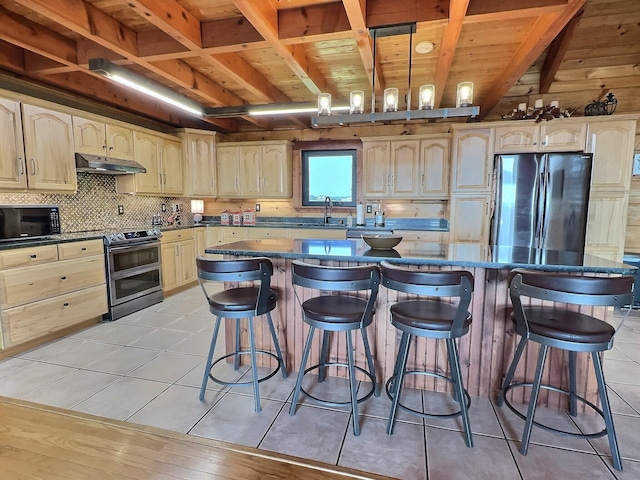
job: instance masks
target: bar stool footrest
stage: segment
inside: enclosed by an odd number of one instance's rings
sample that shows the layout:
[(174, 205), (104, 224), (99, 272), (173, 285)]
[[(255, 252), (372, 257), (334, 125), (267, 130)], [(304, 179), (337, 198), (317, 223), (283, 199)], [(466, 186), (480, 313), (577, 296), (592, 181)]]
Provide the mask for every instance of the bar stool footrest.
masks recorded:
[[(212, 375), (211, 371), (216, 364), (228, 358), (243, 355), (250, 355), (251, 351), (241, 351), (235, 352), (223, 356), (212, 362), (208, 376), (213, 381), (221, 385), (229, 387), (240, 387), (253, 386), (253, 382), (252, 380), (244, 382), (227, 382), (219, 379)], [(257, 354), (270, 356), (277, 361), (277, 366), (270, 372), (257, 380), (260, 383), (269, 379), (275, 375), (280, 371), (281, 365), (279, 357), (273, 353), (256, 349), (255, 353)]]
[[(597, 406), (583, 397), (575, 395), (576, 399), (592, 408), (605, 422), (605, 427), (601, 432), (585, 433), (581, 433), (571, 432), (550, 427), (533, 420), (533, 425), (550, 432), (560, 435), (569, 437), (590, 439), (591, 438), (598, 438), (607, 435), (606, 421), (603, 411)], [(507, 398), (506, 394), (513, 388), (528, 387), (532, 387), (533, 383), (518, 382), (520, 383), (513, 383), (506, 387), (501, 395), (503, 403), (517, 416), (526, 422), (526, 416), (516, 409)], [(546, 384), (541, 384), (539, 388), (556, 392), (565, 395), (570, 396), (571, 392)]]
[[(435, 414), (418, 411), (404, 405), (398, 400), (398, 408), (405, 411), (419, 416), (423, 418), (443, 419), (450, 418), (454, 418), (462, 415), (462, 409), (449, 414)], [(453, 380), (449, 377), (434, 372), (416, 371), (405, 371), (403, 375), (418, 375), (429, 376), (442, 379), (453, 384)], [(385, 388), (388, 398), (393, 402), (393, 395), (391, 392), (391, 385), (395, 378), (396, 377), (390, 377), (385, 384)], [(471, 400), (467, 390), (463, 389), (466, 399), (467, 409), (469, 409), (471, 404)]]
[[(321, 399), (309, 393), (301, 386), (299, 390), (308, 397), (321, 405), (332, 407), (349, 406), (351, 405), (351, 400), (340, 402), (333, 402)], [(362, 397), (357, 399), (357, 403), (362, 403), (374, 394), (375, 386), (374, 376), (366, 370), (358, 366), (354, 366), (355, 369), (361, 372), (371, 379), (372, 383), (371, 389)], [(303, 376), (313, 370), (318, 369), (323, 366), (325, 367), (338, 366), (347, 368), (350, 366), (346, 363), (336, 362), (330, 362), (328, 363), (313, 365), (305, 370)]]

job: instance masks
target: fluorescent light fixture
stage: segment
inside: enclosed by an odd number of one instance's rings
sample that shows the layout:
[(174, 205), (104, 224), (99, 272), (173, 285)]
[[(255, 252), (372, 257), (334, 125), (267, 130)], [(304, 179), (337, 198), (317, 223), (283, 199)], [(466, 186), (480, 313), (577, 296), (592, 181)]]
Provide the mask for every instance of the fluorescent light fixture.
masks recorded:
[[(292, 102), (290, 103), (264, 104), (260, 105), (246, 105), (223, 107), (207, 108), (204, 112), (204, 117), (219, 118), (227, 118), (249, 116), (296, 115), (296, 114), (317, 113), (318, 108), (316, 103), (300, 102)], [(340, 111), (349, 112), (349, 106), (343, 105), (331, 107), (332, 111)]]
[(203, 107), (196, 102), (164, 86), (150, 80), (124, 67), (114, 64), (103, 58), (89, 59), (89, 69), (127, 87), (181, 109), (197, 116), (202, 116), (204, 111)]

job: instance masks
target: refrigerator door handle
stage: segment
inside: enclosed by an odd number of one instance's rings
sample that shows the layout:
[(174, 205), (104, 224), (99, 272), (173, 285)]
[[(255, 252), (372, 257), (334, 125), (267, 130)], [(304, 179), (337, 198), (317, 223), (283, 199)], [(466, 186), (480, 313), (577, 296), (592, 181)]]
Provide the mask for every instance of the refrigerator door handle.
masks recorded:
[[(538, 196), (537, 203), (538, 209), (537, 214), (536, 237), (535, 248), (541, 248), (544, 237), (545, 212), (546, 196), (546, 188), (547, 184), (546, 173), (546, 168), (542, 168), (539, 174), (538, 185)], [(540, 165), (545, 165), (542, 161)]]

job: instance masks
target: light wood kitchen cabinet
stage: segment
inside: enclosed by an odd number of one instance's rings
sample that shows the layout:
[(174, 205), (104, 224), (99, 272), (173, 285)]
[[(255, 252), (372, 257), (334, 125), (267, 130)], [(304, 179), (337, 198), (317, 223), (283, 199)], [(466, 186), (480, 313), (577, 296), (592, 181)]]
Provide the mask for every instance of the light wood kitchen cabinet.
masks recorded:
[(102, 239), (82, 241), (6, 250), (1, 252), (0, 281), (0, 346), (5, 349), (46, 336), (71, 326), (96, 318), (107, 312), (106, 279)]
[(633, 163), (634, 144), (636, 131), (636, 120), (619, 120), (617, 121), (590, 121), (588, 127), (588, 138), (586, 151), (593, 154), (592, 180), (591, 191), (628, 191), (630, 187)]
[(207, 247), (216, 246), (221, 243), (221, 231), (222, 227), (212, 226), (206, 226), (206, 227), (194, 229), (194, 234), (196, 249), (196, 255), (201, 256), (211, 259), (223, 259), (222, 255), (204, 253)]
[(196, 250), (194, 236), (194, 229), (179, 229), (181, 230), (164, 231), (161, 238), (161, 253), (163, 288), (165, 293), (191, 283), (196, 280), (196, 269), (195, 264)]
[(290, 198), (292, 194), (292, 169), (291, 146), (289, 142), (275, 141), (271, 142), (251, 142), (220, 144), (216, 145), (218, 189), (218, 196), (225, 198)]
[(146, 173), (138, 173), (131, 175), (118, 175), (116, 179), (116, 193), (138, 193), (154, 195), (179, 195), (183, 194), (182, 141), (174, 140), (139, 131), (134, 131), (134, 144), (135, 160), (146, 168)]
[(79, 153), (83, 153), (119, 159), (130, 160), (134, 160), (133, 133), (132, 129), (117, 125), (75, 116), (74, 115), (73, 122), (75, 151)]
[(585, 247), (585, 252), (600, 256), (604, 255), (610, 259), (621, 262), (623, 257), (624, 249), (629, 193), (623, 191), (603, 192), (594, 191), (590, 194)]
[(22, 114), (28, 190), (33, 190), (63, 193), (75, 193), (77, 188), (73, 136), (72, 120), (70, 115), (27, 104), (22, 104)]
[(422, 198), (439, 198), (444, 199), (448, 198), (449, 190), (449, 138), (441, 138), (436, 138), (422, 139), (420, 143), (420, 183), (418, 192), (418, 196)]
[(384, 198), (404, 198), (408, 199), (423, 198), (446, 198), (448, 193), (449, 143), (448, 137), (408, 137), (371, 138), (363, 138), (363, 171), (364, 197), (369, 199)]
[(455, 194), (451, 196), (449, 205), (450, 225), (449, 242), (454, 243), (477, 243), (488, 244), (490, 235), (491, 194)]
[(184, 194), (188, 196), (199, 197), (217, 197), (215, 132), (201, 132), (193, 130), (186, 130), (182, 133), (183, 139), (183, 148), (185, 165), (184, 186)]
[(453, 145), (451, 171), (451, 193), (465, 193), (490, 192), (492, 185), (494, 146), (494, 128), (483, 128), (461, 129), (455, 128), (453, 138)]
[(25, 190), (27, 186), (26, 166), (24, 149), (20, 103), (9, 99), (0, 98), (0, 145), (3, 145), (0, 149), (0, 190)]
[(526, 121), (517, 121), (509, 125), (495, 127), (495, 153), (515, 153), (585, 151), (586, 123), (582, 121), (557, 119), (553, 121), (544, 121), (539, 124)]
[(183, 165), (182, 142), (175, 140), (161, 139), (161, 158), (162, 184), (161, 193), (169, 195), (182, 195), (184, 191), (183, 182)]
[(411, 139), (384, 141), (386, 140), (373, 140), (363, 139), (364, 173), (364, 198), (400, 198), (415, 197), (419, 191), (420, 173), (420, 140)]

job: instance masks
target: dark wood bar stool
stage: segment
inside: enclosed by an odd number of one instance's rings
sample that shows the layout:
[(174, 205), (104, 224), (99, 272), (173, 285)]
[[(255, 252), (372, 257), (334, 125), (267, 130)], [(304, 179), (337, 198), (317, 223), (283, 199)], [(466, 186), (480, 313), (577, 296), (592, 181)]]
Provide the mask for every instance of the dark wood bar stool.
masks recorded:
[[(521, 336), (497, 401), (498, 407), (504, 403), (518, 416), (525, 420), (520, 449), (521, 454), (526, 456), (533, 425), (557, 434), (582, 438), (595, 438), (607, 435), (615, 469), (622, 470), (622, 466), (602, 367), (601, 352), (612, 348), (615, 328), (604, 321), (565, 306), (569, 305), (619, 307), (632, 304), (633, 298), (634, 276), (610, 277), (586, 277), (516, 269), (511, 272), (509, 290), (514, 310), (511, 316), (517, 334)], [(569, 396), (569, 414), (575, 417), (577, 413), (577, 400), (585, 403), (604, 419), (605, 427), (602, 431), (584, 434), (564, 431), (536, 422), (534, 418), (540, 389), (550, 390)], [(591, 352), (602, 409), (576, 393), (576, 352)], [(542, 383), (544, 365), (549, 347), (569, 351), (569, 381), (568, 390)], [(513, 381), (517, 365), (529, 340), (541, 344), (533, 383)], [(526, 416), (516, 410), (505, 396), (509, 391), (519, 387), (532, 387)], [(564, 304), (556, 307), (542, 305), (538, 302), (529, 302), (530, 298)]]
[[(310, 327), (304, 349), (292, 400), (290, 415), (295, 415), (298, 399), (301, 392), (321, 405), (332, 406), (351, 405), (354, 436), (359, 436), (358, 404), (369, 398), (373, 394), (379, 396), (375, 373), (374, 364), (368, 340), (366, 329), (373, 321), (374, 308), (380, 281), (379, 267), (373, 265), (346, 267), (331, 267), (307, 264), (299, 261), (292, 261), (292, 282), (296, 297), (301, 306), (303, 319)], [(334, 402), (313, 396), (302, 387), (303, 376), (307, 373), (318, 368), (318, 382), (324, 381), (325, 369), (330, 366), (348, 367), (350, 387), (350, 402)], [(329, 332), (346, 332), (347, 363), (328, 361)], [(362, 335), (367, 363), (367, 370), (355, 365), (354, 356), (354, 347), (351, 332), (359, 329)], [(305, 369), (311, 348), (315, 329), (323, 330), (323, 334), (320, 363)], [(358, 399), (355, 373), (357, 369), (372, 380), (372, 388)], [(321, 295), (302, 301), (297, 287), (321, 290)], [(368, 298), (356, 297), (346, 293), (369, 291)]]
[[(462, 417), (466, 446), (473, 447), (473, 441), (468, 412), (471, 403), (470, 397), (463, 384), (456, 339), (468, 333), (473, 318), (468, 310), (472, 297), (474, 278), (470, 272), (461, 270), (451, 271), (430, 271), (408, 270), (383, 261), (380, 265), (382, 276), (382, 283), (386, 288), (425, 298), (401, 300), (390, 307), (392, 325), (403, 333), (402, 335), (392, 377), (386, 383), (387, 394), (392, 402), (387, 429), (387, 434), (392, 435), (398, 408), (424, 418), (449, 418)], [(438, 414), (426, 413), (409, 408), (400, 402), (405, 375), (426, 375), (446, 380), (453, 385), (453, 396), (460, 406), (459, 411), (449, 414)], [(446, 340), (450, 377), (436, 372), (420, 370), (406, 370), (411, 337), (421, 337)], [(444, 301), (445, 297), (458, 299), (457, 304)]]
[[(230, 260), (212, 260), (200, 256), (196, 258), (198, 281), (208, 301), (210, 311), (216, 319), (199, 398), (203, 400), (209, 378), (219, 384), (230, 387), (241, 386), (253, 386), (256, 413), (261, 411), (259, 383), (271, 378), (280, 370), (286, 379), (287, 373), (270, 312), (276, 307), (278, 293), (270, 288), (270, 280), (273, 273), (272, 262), (266, 258)], [(234, 357), (234, 368), (238, 369), (241, 355), (250, 355), (252, 380), (247, 382), (226, 382), (214, 376), (211, 372), (214, 365), (230, 357)], [(213, 357), (222, 318), (235, 319), (235, 351), (213, 361)], [(277, 354), (261, 350), (256, 350), (254, 335), (254, 317), (265, 315)], [(267, 355), (277, 360), (277, 367), (261, 378), (258, 377), (257, 362), (257, 354)], [(209, 293), (206, 287), (206, 282), (260, 282), (256, 285), (236, 287), (213, 293)], [(249, 337), (249, 350), (241, 350), (240, 341), (240, 321), (247, 317)]]

